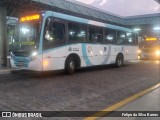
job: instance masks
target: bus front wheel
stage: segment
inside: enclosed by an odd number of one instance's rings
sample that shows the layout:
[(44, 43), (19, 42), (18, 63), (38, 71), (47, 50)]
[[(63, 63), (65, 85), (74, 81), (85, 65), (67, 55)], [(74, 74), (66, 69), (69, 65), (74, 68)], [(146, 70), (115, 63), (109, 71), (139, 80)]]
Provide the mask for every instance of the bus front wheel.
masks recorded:
[(71, 56), (71, 57), (68, 58), (66, 62), (65, 69), (66, 73), (69, 74), (73, 74), (75, 71), (76, 67), (75, 58)]
[(122, 66), (124, 61), (123, 55), (122, 54), (118, 54), (116, 58), (115, 66), (118, 68)]

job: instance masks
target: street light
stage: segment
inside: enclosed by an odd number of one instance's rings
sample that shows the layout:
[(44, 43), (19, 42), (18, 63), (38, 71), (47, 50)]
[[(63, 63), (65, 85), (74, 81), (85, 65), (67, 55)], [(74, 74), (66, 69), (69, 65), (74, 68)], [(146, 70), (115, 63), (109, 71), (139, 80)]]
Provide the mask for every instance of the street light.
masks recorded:
[(160, 27), (155, 27), (152, 29), (156, 30), (160, 30)]
[(138, 28), (134, 28), (133, 30), (136, 32), (140, 31), (142, 29)]

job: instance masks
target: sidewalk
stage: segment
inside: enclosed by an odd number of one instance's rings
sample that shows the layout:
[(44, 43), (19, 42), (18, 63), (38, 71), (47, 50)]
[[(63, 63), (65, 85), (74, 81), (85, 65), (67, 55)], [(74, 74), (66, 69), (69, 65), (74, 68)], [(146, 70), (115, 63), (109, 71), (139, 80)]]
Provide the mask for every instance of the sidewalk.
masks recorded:
[(0, 66), (0, 74), (9, 74), (11, 70), (14, 70), (10, 67), (4, 67)]
[[(124, 106), (117, 110), (115, 111), (160, 111), (160, 87), (151, 92), (143, 96), (138, 99), (134, 100), (136, 101), (131, 102), (128, 104)], [(99, 119), (100, 120), (152, 120), (150, 119), (155, 120), (160, 120), (160, 117), (129, 117), (131, 118), (125, 117), (104, 117)], [(113, 113), (114, 115), (114, 112)]]

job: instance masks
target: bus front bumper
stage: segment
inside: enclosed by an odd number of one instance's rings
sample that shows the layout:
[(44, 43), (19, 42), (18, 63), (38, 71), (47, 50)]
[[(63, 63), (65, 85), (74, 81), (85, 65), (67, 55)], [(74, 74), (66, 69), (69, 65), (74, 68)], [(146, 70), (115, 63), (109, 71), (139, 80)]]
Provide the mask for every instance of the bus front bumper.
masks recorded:
[(42, 66), (41, 61), (37, 59), (33, 61), (24, 61), (26, 60), (17, 61), (14, 59), (10, 59), (10, 63), (12, 68), (14, 68), (18, 70), (25, 70), (38, 71), (42, 71)]

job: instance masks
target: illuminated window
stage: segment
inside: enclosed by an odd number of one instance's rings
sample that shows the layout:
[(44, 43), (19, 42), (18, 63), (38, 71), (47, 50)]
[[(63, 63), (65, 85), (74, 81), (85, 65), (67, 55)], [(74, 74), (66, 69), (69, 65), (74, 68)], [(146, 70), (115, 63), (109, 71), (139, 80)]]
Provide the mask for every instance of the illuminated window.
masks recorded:
[(117, 37), (116, 44), (120, 45), (125, 44), (126, 40), (126, 33), (122, 31), (117, 31)]
[(133, 45), (136, 43), (135, 36), (133, 33), (129, 32), (127, 32), (126, 35), (126, 44)]
[(70, 23), (69, 22), (68, 27), (69, 31), (68, 29), (69, 35), (69, 41), (76, 42), (85, 42), (86, 40), (86, 25), (77, 23)]
[(116, 39), (116, 30), (110, 29), (106, 29), (105, 32), (104, 43), (110, 44), (114, 44)]

